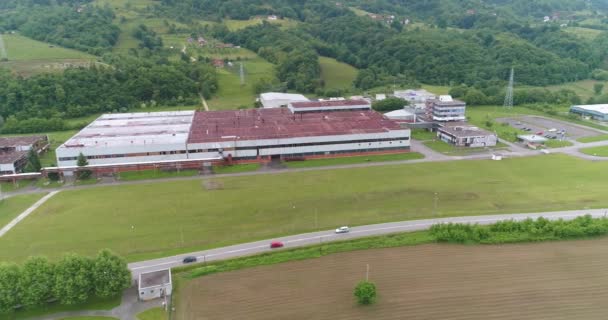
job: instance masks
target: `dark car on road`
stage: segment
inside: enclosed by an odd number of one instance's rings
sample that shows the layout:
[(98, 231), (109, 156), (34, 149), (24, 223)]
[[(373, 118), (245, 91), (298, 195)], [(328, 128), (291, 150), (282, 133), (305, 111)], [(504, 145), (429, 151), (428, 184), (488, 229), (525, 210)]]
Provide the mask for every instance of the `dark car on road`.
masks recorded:
[(197, 258), (193, 256), (188, 256), (184, 258), (183, 261), (184, 264), (188, 263), (192, 263), (197, 261)]

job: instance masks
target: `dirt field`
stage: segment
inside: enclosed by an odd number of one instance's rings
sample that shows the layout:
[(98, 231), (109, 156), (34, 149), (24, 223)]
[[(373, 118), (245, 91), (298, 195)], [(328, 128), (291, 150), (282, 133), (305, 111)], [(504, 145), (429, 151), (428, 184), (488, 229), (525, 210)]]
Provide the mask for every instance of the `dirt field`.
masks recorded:
[(496, 119), (497, 122), (504, 123), (508, 123), (512, 126), (519, 129), (526, 127), (533, 129), (528, 134), (533, 134), (541, 131), (546, 133), (549, 129), (554, 128), (558, 130), (565, 130), (567, 138), (576, 139), (584, 137), (596, 136), (597, 135), (602, 134), (602, 132), (593, 128), (588, 128), (576, 125), (563, 121), (537, 116), (519, 116), (521, 117), (507, 118), (502, 118)]
[[(198, 278), (184, 285), (180, 290), (176, 319), (418, 319), (460, 319), (464, 320), (511, 319), (605, 319), (608, 310), (608, 239), (521, 245), (485, 246), (428, 245), (345, 253), (317, 259), (249, 269)], [(365, 276), (365, 268), (370, 263), (370, 279), (377, 284), (379, 297), (378, 303), (369, 307), (356, 306), (352, 292), (355, 284)]]

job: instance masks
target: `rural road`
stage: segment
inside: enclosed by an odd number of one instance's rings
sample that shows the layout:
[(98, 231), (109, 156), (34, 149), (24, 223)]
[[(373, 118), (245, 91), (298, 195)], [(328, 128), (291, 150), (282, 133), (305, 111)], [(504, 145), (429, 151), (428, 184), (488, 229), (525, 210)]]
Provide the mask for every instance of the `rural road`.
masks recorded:
[(141, 273), (182, 266), (182, 259), (187, 256), (196, 256), (199, 262), (214, 261), (262, 253), (271, 251), (269, 245), (271, 241), (280, 241), (284, 243), (286, 248), (293, 248), (322, 243), (395, 233), (428, 230), (432, 225), (440, 223), (456, 223), (489, 224), (504, 220), (523, 220), (529, 218), (544, 217), (551, 220), (561, 219), (568, 220), (588, 214), (594, 217), (604, 217), (608, 213), (608, 209), (591, 209), (589, 210), (559, 211), (555, 212), (509, 214), (442, 218), (406, 221), (362, 226), (351, 228), (350, 232), (345, 234), (335, 234), (333, 230), (322, 231), (265, 240), (196, 252), (169, 257), (133, 263), (128, 264), (135, 280)]

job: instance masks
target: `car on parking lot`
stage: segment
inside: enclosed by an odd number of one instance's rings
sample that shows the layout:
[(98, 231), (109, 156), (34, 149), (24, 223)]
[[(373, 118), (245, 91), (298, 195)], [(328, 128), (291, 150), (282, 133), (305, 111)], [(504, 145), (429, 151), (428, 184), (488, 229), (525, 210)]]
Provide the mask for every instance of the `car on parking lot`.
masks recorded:
[(543, 131), (540, 131), (535, 134), (541, 136), (545, 133)]
[(197, 258), (193, 256), (188, 256), (184, 258), (183, 261), (184, 264), (188, 263), (192, 263), (197, 261)]
[(273, 241), (275, 242), (271, 242), (270, 246), (271, 250), (273, 248), (280, 248), (284, 246), (284, 244), (282, 242), (278, 241)]
[(559, 131), (555, 128), (552, 128), (546, 131), (550, 132), (555, 132)]
[(336, 229), (335, 232), (336, 233), (348, 233), (350, 230), (348, 226), (343, 226), (341, 227)]
[(521, 130), (527, 131), (531, 131), (533, 129), (529, 128), (526, 127)]

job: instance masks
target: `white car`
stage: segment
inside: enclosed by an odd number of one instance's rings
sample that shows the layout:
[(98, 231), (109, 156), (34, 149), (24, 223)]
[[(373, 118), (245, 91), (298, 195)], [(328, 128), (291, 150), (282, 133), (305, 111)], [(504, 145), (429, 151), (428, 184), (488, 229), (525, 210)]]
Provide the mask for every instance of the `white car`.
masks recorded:
[(335, 231), (335, 233), (348, 233), (350, 230), (348, 226), (342, 226), (344, 227), (337, 228)]

